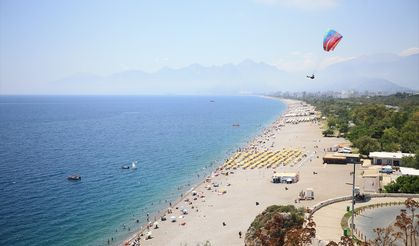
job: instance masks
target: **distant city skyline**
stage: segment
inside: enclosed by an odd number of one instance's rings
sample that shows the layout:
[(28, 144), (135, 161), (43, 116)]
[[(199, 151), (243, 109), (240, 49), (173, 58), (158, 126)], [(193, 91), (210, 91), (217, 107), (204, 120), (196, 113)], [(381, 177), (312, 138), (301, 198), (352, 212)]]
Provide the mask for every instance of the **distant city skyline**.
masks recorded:
[[(197, 63), (207, 66), (237, 63), (247, 59), (270, 64), (284, 71), (305, 73), (338, 62), (369, 54), (390, 53), (404, 56), (419, 53), (419, 1), (414, 0), (396, 1), (280, 0), (184, 1), (63, 1), (43, 0), (39, 1), (0, 0), (0, 93), (17, 91), (24, 86), (28, 92), (42, 86), (48, 91), (47, 84), (76, 74), (91, 74), (101, 76), (108, 76), (115, 73), (131, 70), (154, 72), (164, 67), (179, 68)], [(322, 38), (328, 28), (333, 28), (345, 36), (333, 54), (322, 51)]]

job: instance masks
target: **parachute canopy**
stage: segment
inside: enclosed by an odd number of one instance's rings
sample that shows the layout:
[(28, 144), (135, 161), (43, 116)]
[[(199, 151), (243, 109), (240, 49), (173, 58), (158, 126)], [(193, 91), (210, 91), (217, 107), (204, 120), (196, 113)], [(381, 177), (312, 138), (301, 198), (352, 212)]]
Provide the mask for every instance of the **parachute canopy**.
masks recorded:
[(334, 30), (330, 29), (331, 30), (328, 30), (324, 38), (323, 43), (323, 47), (325, 51), (330, 52), (328, 51), (333, 51), (337, 45), (341, 40), (343, 36)]

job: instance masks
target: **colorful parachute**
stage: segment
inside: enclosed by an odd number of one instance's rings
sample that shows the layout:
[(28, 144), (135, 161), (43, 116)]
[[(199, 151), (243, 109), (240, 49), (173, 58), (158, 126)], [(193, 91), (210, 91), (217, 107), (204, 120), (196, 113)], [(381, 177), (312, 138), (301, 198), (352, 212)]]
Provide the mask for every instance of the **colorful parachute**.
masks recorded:
[(323, 43), (323, 47), (325, 51), (330, 52), (328, 51), (333, 51), (337, 45), (341, 40), (343, 36), (334, 30), (330, 29), (331, 30), (328, 30), (324, 38)]

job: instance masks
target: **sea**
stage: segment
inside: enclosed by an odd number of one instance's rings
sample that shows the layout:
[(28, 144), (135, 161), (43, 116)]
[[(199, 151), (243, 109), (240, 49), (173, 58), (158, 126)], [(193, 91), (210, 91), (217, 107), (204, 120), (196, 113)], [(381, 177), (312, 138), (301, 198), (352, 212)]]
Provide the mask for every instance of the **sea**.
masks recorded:
[[(277, 118), (287, 108), (282, 102), (264, 97), (248, 96), (223, 97), (219, 96), (0, 96), (0, 245), (119, 245), (147, 222), (147, 213), (151, 220), (183, 194), (191, 190), (235, 151), (252, 139)], [(81, 175), (81, 181), (71, 181), (66, 178), (70, 175)], [(123, 164), (130, 166), (136, 160), (137, 169), (122, 169)]]

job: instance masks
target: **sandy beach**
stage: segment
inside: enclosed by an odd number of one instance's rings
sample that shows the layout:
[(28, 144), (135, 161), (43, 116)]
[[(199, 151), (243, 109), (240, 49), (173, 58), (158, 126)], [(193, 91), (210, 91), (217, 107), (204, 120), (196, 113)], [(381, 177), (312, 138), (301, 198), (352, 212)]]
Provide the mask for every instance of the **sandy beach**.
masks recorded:
[[(309, 207), (321, 201), (339, 196), (350, 195), (352, 179), (350, 173), (353, 167), (352, 165), (331, 165), (323, 164), (322, 158), (326, 149), (338, 144), (348, 144), (347, 140), (340, 138), (326, 138), (321, 135), (321, 123), (314, 120), (305, 121), (308, 117), (289, 115), (291, 119), (299, 119), (286, 122), (285, 116), (300, 106), (302, 102), (291, 100), (283, 100), (288, 106), (288, 110), (280, 118), (267, 128), (248, 145), (243, 148), (248, 151), (277, 151), (286, 148), (295, 148), (301, 150), (304, 155), (297, 163), (274, 168), (234, 169), (228, 170), (228, 175), (223, 175), (227, 170), (215, 172), (208, 181), (203, 183), (194, 189), (197, 195), (190, 193), (183, 197), (182, 201), (173, 205), (172, 213), (166, 215), (167, 221), (158, 220), (158, 229), (154, 229), (155, 225), (141, 232), (140, 245), (195, 245), (202, 244), (207, 241), (214, 245), (244, 245), (244, 236), (254, 218), (267, 207), (275, 204), (280, 205), (293, 204), (299, 207)], [(299, 182), (291, 184), (284, 184), (272, 183), (272, 176), (274, 172), (294, 172), (299, 173)], [(294, 203), (300, 191), (313, 187), (316, 199)], [(171, 222), (170, 216), (176, 216), (176, 222)], [(151, 239), (145, 240), (147, 234), (151, 235)], [(187, 214), (182, 213), (181, 209), (187, 209)], [(206, 189), (208, 185), (212, 186), (211, 190)], [(218, 184), (218, 187), (214, 187), (214, 183)], [(243, 234), (239, 238), (239, 232)]]

